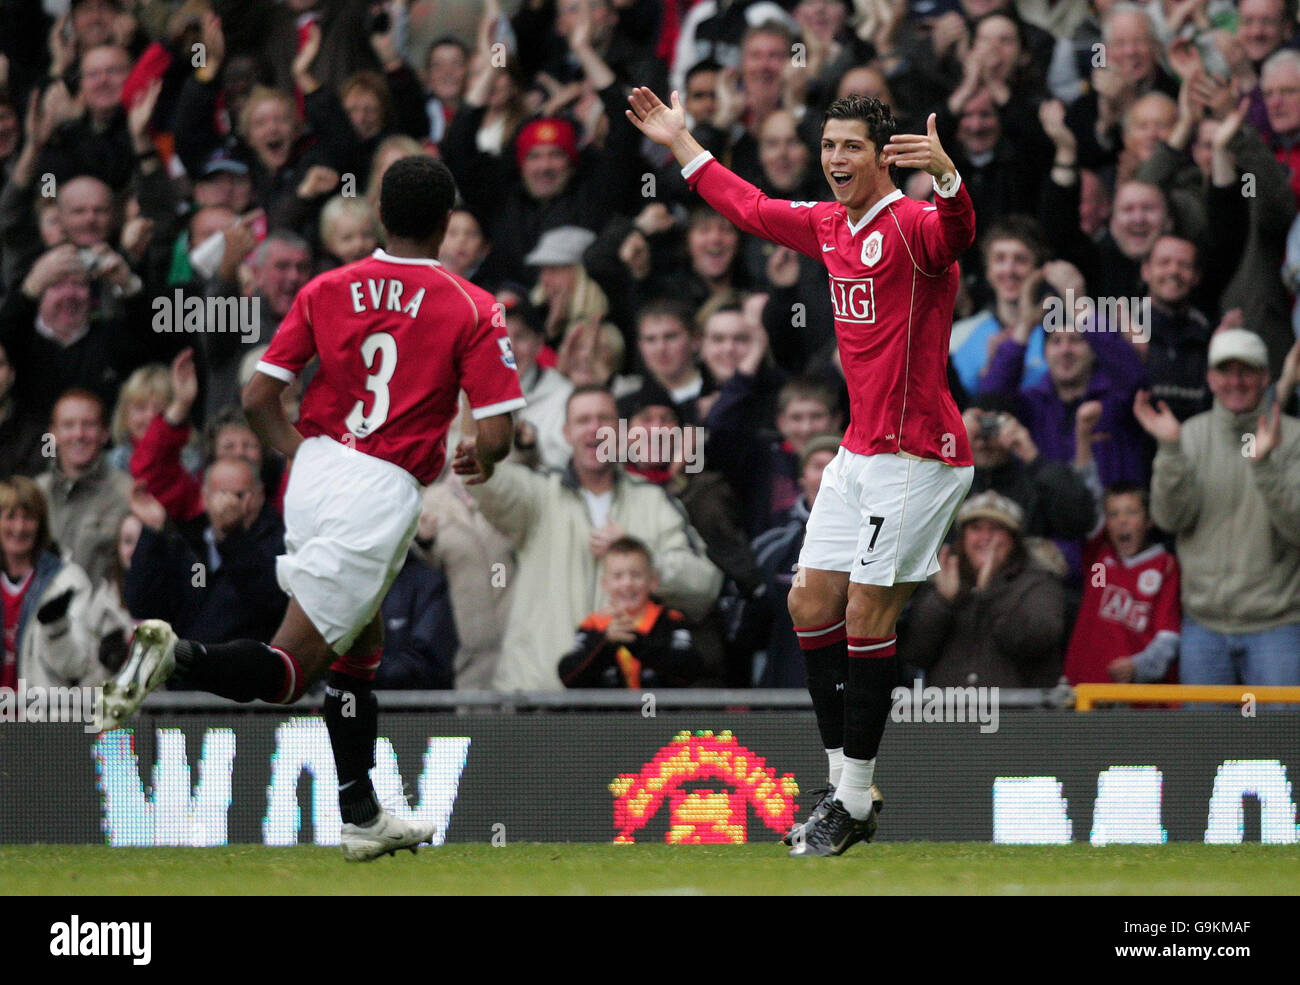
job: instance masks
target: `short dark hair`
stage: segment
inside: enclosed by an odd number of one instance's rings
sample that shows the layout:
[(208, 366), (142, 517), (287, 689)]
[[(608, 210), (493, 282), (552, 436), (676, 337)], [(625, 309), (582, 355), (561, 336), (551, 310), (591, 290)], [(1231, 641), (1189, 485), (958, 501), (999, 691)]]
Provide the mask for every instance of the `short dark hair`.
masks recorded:
[(426, 51), (424, 59), (426, 66), (434, 50), (440, 47), (451, 46), (456, 48), (468, 59), (471, 53), (469, 46), (459, 38), (450, 34), (443, 34), (433, 40)]
[(1106, 501), (1114, 496), (1127, 495), (1138, 495), (1144, 511), (1149, 517), (1150, 511), (1150, 493), (1147, 486), (1130, 480), (1120, 480), (1107, 485), (1103, 492), (1103, 510)]
[(624, 535), (613, 541), (606, 550), (606, 555), (624, 555), (639, 554), (644, 557), (648, 566), (654, 571), (654, 562), (652, 553), (646, 544), (642, 541), (629, 535)]
[(256, 437), (256, 433), (239, 404), (229, 404), (218, 411), (207, 423), (203, 437), (204, 460), (208, 465), (216, 461), (217, 439), (221, 432), (230, 428), (251, 431)]
[(610, 389), (602, 384), (590, 383), (574, 387), (566, 399), (565, 408), (565, 422), (567, 423), (573, 401), (582, 396), (599, 393), (608, 397), (617, 405)]
[(810, 400), (822, 403), (831, 415), (839, 414), (839, 398), (835, 387), (827, 380), (819, 376), (805, 375), (789, 379), (778, 391), (778, 414), (785, 412), (791, 402), (798, 400)]
[(391, 236), (419, 241), (429, 239), (445, 226), (456, 200), (456, 185), (450, 170), (440, 161), (424, 155), (411, 155), (394, 162), (385, 173), (381, 184), (379, 208), (381, 222)]
[(981, 255), (986, 259), (988, 250), (993, 242), (1001, 240), (1016, 240), (1025, 245), (1034, 255), (1034, 267), (1040, 266), (1050, 258), (1050, 252), (1045, 234), (1038, 220), (1028, 215), (1016, 214), (1008, 214), (1000, 217), (993, 222), (984, 234), (980, 245)]
[[(824, 112), (822, 126), (832, 120), (857, 120), (864, 123), (869, 138), (875, 146), (878, 155), (882, 152), (892, 136), (897, 132), (898, 126), (889, 107), (878, 98), (854, 94), (833, 100)], [(891, 165), (890, 172), (891, 178), (895, 177), (896, 168)]]
[(1193, 266), (1198, 272), (1202, 269), (1200, 245), (1194, 240), (1171, 230), (1158, 235), (1153, 243), (1151, 250), (1143, 260), (1149, 260), (1156, 247), (1162, 240), (1170, 239), (1190, 245), (1193, 249)]
[(691, 80), (698, 74), (709, 72), (719, 72), (723, 70), (723, 66), (713, 58), (706, 58), (693, 64), (685, 75), (685, 83), (688, 87)]
[(639, 309), (636, 315), (636, 333), (638, 337), (642, 323), (649, 317), (666, 317), (678, 320), (689, 334), (695, 333), (696, 329), (694, 314), (687, 303), (678, 299), (669, 297), (663, 297), (650, 300)]

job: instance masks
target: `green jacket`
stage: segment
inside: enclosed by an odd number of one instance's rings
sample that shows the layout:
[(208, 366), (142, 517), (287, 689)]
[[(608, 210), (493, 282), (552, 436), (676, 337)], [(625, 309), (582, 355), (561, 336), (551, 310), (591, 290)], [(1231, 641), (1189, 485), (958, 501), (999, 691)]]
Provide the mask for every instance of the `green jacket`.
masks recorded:
[(66, 478), (54, 459), (49, 470), (34, 479), (48, 501), (51, 535), (65, 558), (80, 566), (93, 584), (111, 576), (115, 568), (119, 527), (129, 508), (132, 483), (130, 476), (108, 466), (106, 454), (101, 453), (90, 469), (76, 480)]

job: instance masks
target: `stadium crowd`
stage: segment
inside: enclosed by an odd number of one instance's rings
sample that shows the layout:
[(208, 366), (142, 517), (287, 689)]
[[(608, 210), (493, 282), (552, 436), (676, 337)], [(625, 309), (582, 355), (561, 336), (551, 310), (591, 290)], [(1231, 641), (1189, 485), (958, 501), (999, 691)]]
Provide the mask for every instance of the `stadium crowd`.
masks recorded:
[[(906, 131), (922, 132), (930, 113), (975, 202), (979, 239), (964, 260), (948, 373), (973, 446), (976, 479), (932, 580), (914, 597), (899, 634), (900, 658), (935, 684), (1051, 687), (1061, 680), (1300, 685), (1300, 422), (1293, 417), (1300, 371), (1300, 25), (1294, 0), (525, 0), (512, 6), (348, 0), (0, 1), (0, 511), (4, 644), (0, 683), (98, 683), (120, 662), (133, 624), (158, 617), (200, 642), (269, 636), (287, 604), (275, 578), (286, 464), (261, 445), (238, 410), (240, 389), (299, 289), (315, 274), (370, 254), (381, 243), (374, 198), (384, 169), (406, 154), (438, 155), (453, 170), (461, 195), (439, 261), (498, 297), (526, 397), (511, 457), (488, 483), (467, 488), (450, 470), (427, 490), (417, 540), (383, 607), (387, 636), (378, 687), (525, 689), (662, 686), (804, 687), (804, 668), (785, 603), (809, 510), (846, 420), (826, 275), (819, 262), (742, 234), (690, 192), (677, 166), (624, 118), (630, 86), (679, 90), (695, 136), (732, 169), (776, 199), (823, 200), (830, 194), (818, 163), (821, 113), (834, 98), (855, 92), (884, 100)], [(906, 195), (932, 197), (929, 175), (899, 173)]]

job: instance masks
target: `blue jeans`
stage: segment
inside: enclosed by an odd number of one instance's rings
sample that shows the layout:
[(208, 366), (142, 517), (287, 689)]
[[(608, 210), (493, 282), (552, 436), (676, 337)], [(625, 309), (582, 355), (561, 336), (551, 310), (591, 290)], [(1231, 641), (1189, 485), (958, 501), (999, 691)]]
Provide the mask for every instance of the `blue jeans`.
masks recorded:
[(1300, 622), (1258, 632), (1225, 634), (1212, 631), (1184, 615), (1180, 644), (1180, 684), (1216, 684), (1254, 686), (1300, 686)]

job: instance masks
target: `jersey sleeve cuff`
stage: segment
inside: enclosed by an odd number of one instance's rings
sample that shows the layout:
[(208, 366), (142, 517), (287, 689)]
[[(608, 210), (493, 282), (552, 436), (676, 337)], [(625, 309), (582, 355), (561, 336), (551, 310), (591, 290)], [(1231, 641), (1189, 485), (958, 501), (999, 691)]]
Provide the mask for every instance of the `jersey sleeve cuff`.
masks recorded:
[(684, 179), (688, 179), (709, 161), (713, 159), (714, 155), (707, 150), (702, 152), (694, 158), (683, 167), (681, 172)]
[(522, 408), (526, 406), (526, 401), (522, 396), (482, 407), (472, 409), (472, 417), (477, 420)]
[(271, 363), (261, 360), (256, 364), (256, 371), (260, 372), (286, 383), (291, 383), (296, 379), (296, 374), (289, 370)]
[(957, 171), (951, 172), (952, 180), (949, 184), (941, 184), (938, 178), (932, 176), (933, 187), (937, 195), (944, 198), (953, 198), (957, 193), (961, 186), (961, 176)]

